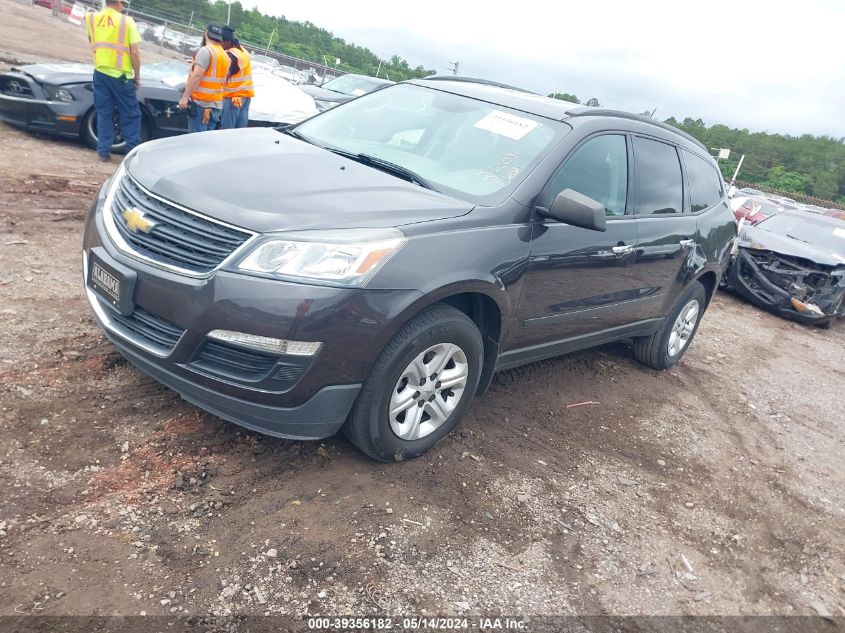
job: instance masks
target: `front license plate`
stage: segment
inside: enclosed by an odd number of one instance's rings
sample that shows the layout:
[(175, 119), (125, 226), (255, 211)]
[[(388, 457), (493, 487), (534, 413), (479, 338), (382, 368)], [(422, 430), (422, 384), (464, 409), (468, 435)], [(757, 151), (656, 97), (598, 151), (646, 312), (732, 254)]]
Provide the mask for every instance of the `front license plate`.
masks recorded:
[(87, 282), (90, 288), (110, 307), (124, 316), (130, 316), (134, 310), (134, 302), (133, 298), (136, 273), (116, 263), (106, 263), (104, 255), (96, 253), (102, 249), (96, 247), (90, 251), (90, 260), (89, 273)]

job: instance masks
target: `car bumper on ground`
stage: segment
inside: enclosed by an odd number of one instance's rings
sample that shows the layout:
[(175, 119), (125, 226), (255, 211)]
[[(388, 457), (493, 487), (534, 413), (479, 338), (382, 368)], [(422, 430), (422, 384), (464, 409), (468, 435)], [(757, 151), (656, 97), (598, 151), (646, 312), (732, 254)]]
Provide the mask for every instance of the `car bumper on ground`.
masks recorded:
[[(316, 439), (333, 435), (343, 425), (370, 367), (402, 309), (420, 297), (416, 290), (385, 291), (338, 288), (292, 283), (219, 270), (205, 278), (191, 278), (167, 271), (120, 251), (111, 243), (98, 208), (104, 203), (101, 196), (87, 219), (83, 247), (83, 261), (87, 297), (98, 322), (123, 355), (133, 364), (192, 403), (220, 417), (262, 433), (296, 439)], [(312, 356), (263, 353), (212, 339), (207, 334), (219, 329), (278, 339), (322, 343), (320, 350)], [(107, 270), (122, 271), (133, 283), (129, 307), (108, 301), (91, 277), (92, 262), (100, 263)]]
[(745, 249), (740, 248), (728, 272), (727, 279), (729, 286), (754, 304), (782, 316), (808, 325), (823, 324), (836, 317), (843, 306), (841, 294), (845, 293), (845, 288), (841, 289), (838, 296), (832, 298), (831, 305), (839, 306), (839, 310), (834, 309), (828, 313), (817, 315), (799, 311), (793, 305), (793, 294), (772, 282), (760, 269), (758, 265)]

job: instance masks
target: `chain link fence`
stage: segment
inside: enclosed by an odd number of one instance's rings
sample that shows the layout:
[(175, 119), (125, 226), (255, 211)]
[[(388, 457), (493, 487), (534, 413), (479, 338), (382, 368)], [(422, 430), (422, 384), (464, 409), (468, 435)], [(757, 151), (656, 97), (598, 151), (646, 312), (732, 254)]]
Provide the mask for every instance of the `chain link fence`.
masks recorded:
[(832, 209), (845, 210), (845, 204), (840, 203), (827, 199), (823, 199), (804, 194), (781, 190), (757, 183), (745, 181), (738, 179), (733, 183), (738, 189), (743, 188), (751, 188), (769, 194), (791, 199), (804, 204), (812, 205), (828, 209)]

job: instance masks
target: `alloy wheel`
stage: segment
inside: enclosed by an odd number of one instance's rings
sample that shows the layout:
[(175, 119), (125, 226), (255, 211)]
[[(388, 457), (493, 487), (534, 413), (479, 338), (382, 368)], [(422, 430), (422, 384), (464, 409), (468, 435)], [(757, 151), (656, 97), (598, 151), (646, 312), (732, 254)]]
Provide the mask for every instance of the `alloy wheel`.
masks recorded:
[(457, 345), (450, 343), (440, 343), (430, 347), (415, 357), (401, 374), (391, 394), (388, 413), (391, 430), (402, 440), (416, 440), (427, 436), (444, 424), (460, 402), (467, 384), (469, 368), (465, 352)]
[(700, 306), (697, 299), (691, 299), (683, 308), (676, 319), (671, 331), (668, 342), (668, 353), (670, 357), (675, 357), (684, 349), (691, 339), (696, 326), (700, 310)]

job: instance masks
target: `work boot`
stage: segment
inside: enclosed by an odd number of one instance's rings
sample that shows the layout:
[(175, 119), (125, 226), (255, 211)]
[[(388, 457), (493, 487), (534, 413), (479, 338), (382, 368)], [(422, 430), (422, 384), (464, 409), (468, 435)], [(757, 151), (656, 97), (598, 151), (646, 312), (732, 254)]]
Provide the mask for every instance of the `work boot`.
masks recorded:
[(111, 158), (110, 154), (104, 155), (99, 155), (98, 153), (99, 160), (102, 162), (110, 162)]

